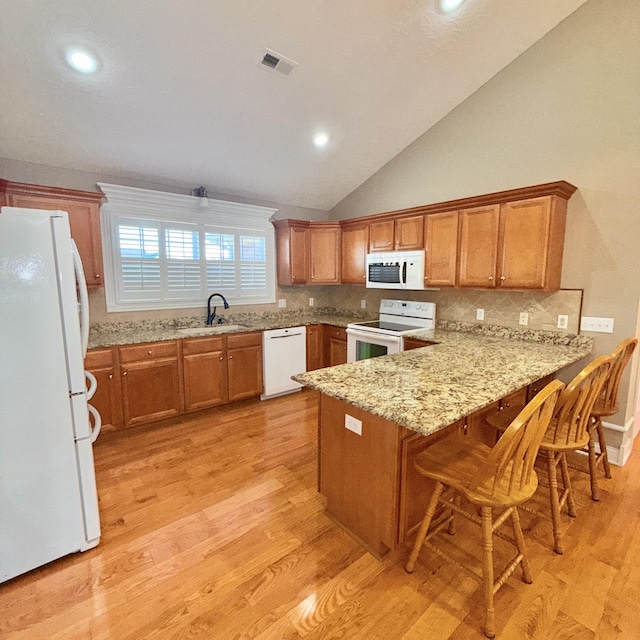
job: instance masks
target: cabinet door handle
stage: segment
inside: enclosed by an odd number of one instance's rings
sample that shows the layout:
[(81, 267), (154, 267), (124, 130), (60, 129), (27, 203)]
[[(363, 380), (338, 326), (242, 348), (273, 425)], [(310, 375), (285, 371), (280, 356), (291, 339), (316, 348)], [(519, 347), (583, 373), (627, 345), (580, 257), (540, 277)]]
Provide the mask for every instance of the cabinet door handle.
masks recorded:
[(218, 359), (221, 361), (223, 361), (224, 358), (222, 356)]
[(108, 378), (111, 379), (113, 378), (113, 374), (109, 374)]
[(124, 371), (123, 374), (123, 376), (126, 376), (128, 372), (126, 371)]
[(98, 279), (100, 279), (101, 275), (100, 277), (100, 274), (95, 274), (95, 278)]
[(489, 276), (488, 280), (491, 281), (495, 280), (494, 279), (494, 278), (493, 276)]
[(234, 357), (231, 355), (230, 354), (229, 359), (232, 359)]
[(152, 350), (148, 350), (148, 354), (151, 355), (152, 355)]
[(505, 276), (501, 276), (500, 280), (503, 281), (507, 278)]

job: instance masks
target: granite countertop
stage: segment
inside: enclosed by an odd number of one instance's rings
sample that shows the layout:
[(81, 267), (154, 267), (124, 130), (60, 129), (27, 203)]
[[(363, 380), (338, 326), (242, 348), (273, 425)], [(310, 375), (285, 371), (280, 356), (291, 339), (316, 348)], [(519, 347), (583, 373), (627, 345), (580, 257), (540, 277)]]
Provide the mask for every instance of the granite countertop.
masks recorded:
[(436, 329), (432, 331), (418, 331), (410, 336), (436, 342), (437, 344), (396, 354), (318, 370), (294, 376), (295, 381), (424, 435), (429, 435), (461, 418), (590, 354), (593, 340), (579, 336), (555, 336), (542, 332), (520, 335), (527, 340), (465, 332)]
[[(204, 318), (186, 318), (176, 320), (105, 323), (90, 326), (88, 349), (114, 346), (181, 339), (187, 338), (250, 332), (313, 324), (327, 324), (344, 327), (355, 319), (354, 315), (350, 315), (327, 312), (321, 312), (315, 315), (309, 314), (238, 314), (226, 317), (224, 323), (216, 326), (216, 330), (212, 331), (204, 325)], [(200, 333), (190, 331), (201, 327)], [(189, 329), (190, 333), (186, 334), (181, 329)]]

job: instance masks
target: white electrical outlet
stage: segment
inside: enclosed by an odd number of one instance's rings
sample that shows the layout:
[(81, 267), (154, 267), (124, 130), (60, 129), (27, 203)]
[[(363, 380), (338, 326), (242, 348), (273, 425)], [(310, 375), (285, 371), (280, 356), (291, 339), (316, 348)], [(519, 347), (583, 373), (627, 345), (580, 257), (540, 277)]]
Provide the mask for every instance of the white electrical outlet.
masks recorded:
[(312, 307), (314, 306), (314, 298), (310, 297), (309, 300), (309, 306)]
[(361, 308), (364, 309), (366, 308), (366, 301), (367, 300), (363, 299), (361, 301)]
[(529, 325), (528, 324), (529, 318), (529, 314), (526, 312), (520, 312), (519, 317), (519, 324), (525, 326)]
[(285, 308), (286, 306), (286, 299), (278, 299), (278, 304), (279, 308)]
[(613, 333), (614, 322), (614, 318), (592, 317), (581, 317), (580, 331), (609, 333)]
[(480, 308), (477, 308), (476, 313), (476, 319), (481, 321), (484, 320), (484, 309)]
[(362, 434), (362, 421), (348, 414), (345, 414), (345, 428), (361, 436)]
[(562, 329), (567, 329), (568, 327), (568, 315), (558, 315), (557, 320), (557, 328)]

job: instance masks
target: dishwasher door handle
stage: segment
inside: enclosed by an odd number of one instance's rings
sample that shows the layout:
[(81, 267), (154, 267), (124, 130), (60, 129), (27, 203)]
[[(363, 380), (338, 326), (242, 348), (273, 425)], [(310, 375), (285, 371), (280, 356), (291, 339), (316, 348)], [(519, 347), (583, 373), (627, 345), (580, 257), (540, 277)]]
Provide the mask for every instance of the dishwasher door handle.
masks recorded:
[(271, 336), (267, 338), (269, 340), (287, 338), (298, 336), (302, 335), (302, 333), (291, 333), (293, 334), (289, 334), (280, 336)]

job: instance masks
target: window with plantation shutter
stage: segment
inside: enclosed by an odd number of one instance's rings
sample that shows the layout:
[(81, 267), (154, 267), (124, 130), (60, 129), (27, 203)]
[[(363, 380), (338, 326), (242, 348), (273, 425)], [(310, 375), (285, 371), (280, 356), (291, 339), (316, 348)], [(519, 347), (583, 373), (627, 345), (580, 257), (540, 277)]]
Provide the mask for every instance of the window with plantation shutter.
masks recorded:
[(275, 302), (275, 255), (273, 227), (269, 219), (275, 210), (249, 205), (211, 200), (208, 207), (202, 208), (202, 199), (111, 185), (99, 185), (108, 197), (101, 210), (105, 261), (105, 285), (108, 311), (114, 311), (188, 307), (204, 307), (210, 293), (222, 293), (231, 305), (270, 303)]

